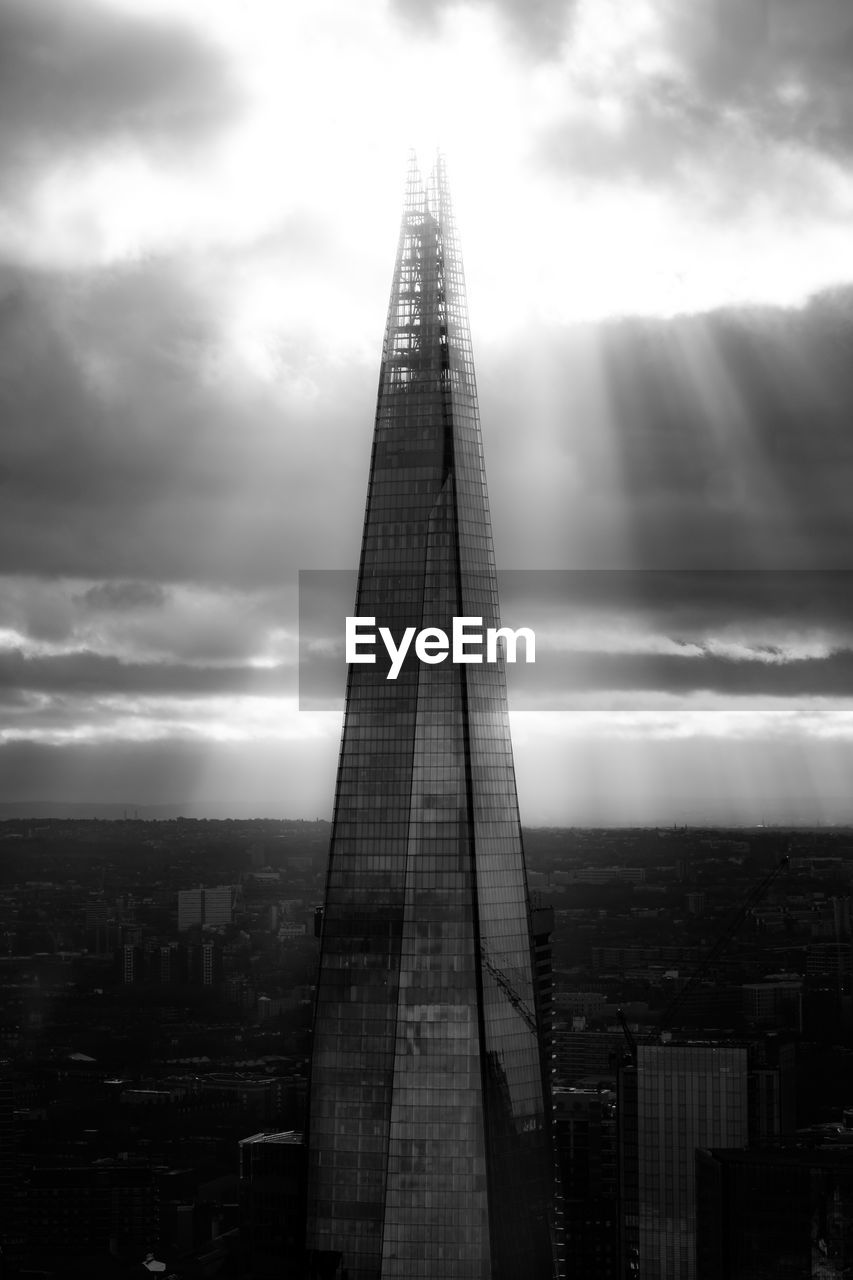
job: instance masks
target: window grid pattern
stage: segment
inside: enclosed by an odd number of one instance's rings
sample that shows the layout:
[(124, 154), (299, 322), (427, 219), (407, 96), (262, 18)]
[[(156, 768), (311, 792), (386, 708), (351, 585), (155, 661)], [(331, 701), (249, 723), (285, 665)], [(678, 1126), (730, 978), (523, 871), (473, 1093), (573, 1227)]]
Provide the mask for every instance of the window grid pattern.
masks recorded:
[[(421, 664), (410, 655), (394, 682), (377, 651), (377, 664), (350, 667), (326, 895), (309, 1114), (309, 1247), (341, 1251), (352, 1280), (421, 1276), (426, 1280), (473, 1280), (550, 1277), (549, 1178), (526, 885), (503, 670), (500, 665)], [(453, 615), (482, 616), (484, 627), (499, 626), (497, 590), (464, 282), (441, 162), (425, 187), (411, 165), (383, 352), (356, 608), (399, 636), (406, 626), (450, 628)]]
[(696, 1280), (696, 1241), (695, 1149), (745, 1147), (748, 1136), (747, 1105), (747, 1050), (744, 1046), (665, 1045), (639, 1047), (637, 1064), (639, 1180), (639, 1235), (640, 1275), (657, 1275), (663, 1280)]

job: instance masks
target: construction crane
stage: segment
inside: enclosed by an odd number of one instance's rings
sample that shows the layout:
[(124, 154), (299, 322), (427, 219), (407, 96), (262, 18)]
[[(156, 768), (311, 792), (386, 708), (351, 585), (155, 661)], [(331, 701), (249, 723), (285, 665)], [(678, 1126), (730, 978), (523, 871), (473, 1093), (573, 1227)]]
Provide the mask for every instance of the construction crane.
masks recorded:
[(786, 853), (768, 874), (752, 888), (739, 909), (693, 974), (678, 992), (662, 1014), (659, 1025), (661, 1031), (672, 1026), (677, 1015), (682, 1012), (684, 1006), (701, 981), (731, 941), (743, 923), (750, 911), (755, 907), (788, 864), (789, 858)]
[(616, 1015), (622, 1029), (627, 1044), (631, 1062), (636, 1062), (637, 1048), (637, 1041), (629, 1025), (623, 1009), (621, 1007), (616, 1010)]
[(511, 984), (506, 974), (495, 966), (486, 953), (484, 946), (480, 945), (480, 953), (483, 964), (507, 996), (511, 1004), (534, 1034), (538, 1034), (537, 1022), (535, 1015), (526, 1004), (521, 996)]

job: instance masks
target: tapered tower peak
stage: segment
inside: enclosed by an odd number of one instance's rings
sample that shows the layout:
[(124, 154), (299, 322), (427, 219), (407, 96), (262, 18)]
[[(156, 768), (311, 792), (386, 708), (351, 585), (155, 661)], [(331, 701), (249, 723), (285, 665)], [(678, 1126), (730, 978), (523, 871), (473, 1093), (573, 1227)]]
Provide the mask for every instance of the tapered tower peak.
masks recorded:
[[(309, 1108), (309, 1247), (319, 1255), (340, 1255), (350, 1280), (551, 1280), (550, 1174), (525, 871), (502, 665), (407, 661), (392, 681), (382, 663), (350, 666), (327, 879)], [(355, 612), (400, 635), (409, 628), (451, 630), (454, 618), (477, 616), (485, 627), (499, 627), (497, 590), (464, 282), (443, 163), (439, 159), (424, 184), (414, 159), (410, 165), (383, 349)]]

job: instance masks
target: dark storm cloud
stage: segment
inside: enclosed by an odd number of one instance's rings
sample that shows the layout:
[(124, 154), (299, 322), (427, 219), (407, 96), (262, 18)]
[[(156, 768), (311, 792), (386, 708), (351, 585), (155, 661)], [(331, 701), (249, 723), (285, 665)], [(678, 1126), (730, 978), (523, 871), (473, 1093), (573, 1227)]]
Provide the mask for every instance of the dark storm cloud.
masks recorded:
[(161, 607), (166, 601), (166, 592), (158, 583), (142, 582), (105, 582), (90, 588), (82, 595), (82, 602), (93, 610), (110, 612), (117, 611), (122, 612), (142, 608)]
[[(703, 645), (709, 636), (719, 637), (729, 624), (786, 634), (819, 628), (853, 644), (853, 570), (539, 570), (497, 570), (503, 622), (515, 628), (526, 624), (543, 629), (562, 623), (588, 624), (597, 618), (617, 619), (622, 614), (643, 625), (646, 634), (668, 637), (681, 644)], [(316, 649), (344, 651), (344, 624), (356, 598), (357, 571), (308, 571), (299, 574), (299, 630), (303, 657)], [(414, 606), (406, 625), (422, 626), (420, 607)]]
[(7, 194), (14, 199), (19, 192), (22, 175), (80, 154), (94, 145), (131, 139), (173, 148), (183, 146), (222, 124), (235, 109), (237, 98), (222, 55), (180, 25), (162, 20), (142, 20), (116, 14), (96, 4), (68, 4), (66, 0), (7, 0), (0, 11), (0, 169)]
[(678, 6), (669, 2), (676, 44), (683, 50), (685, 66), (697, 91), (713, 104), (743, 107), (768, 134), (830, 151), (849, 153), (853, 108), (853, 85), (849, 76), (853, 62), (853, 14), (846, 0), (811, 0), (807, 6), (796, 0), (705, 0), (697, 6)]
[[(309, 395), (287, 387), (288, 372), (270, 383), (231, 377), (208, 282), (182, 278), (167, 260), (152, 260), (79, 280), (50, 275), (8, 277), (0, 301), (0, 400), (4, 437), (0, 463), (0, 571), (135, 583), (178, 581), (274, 587), (298, 567), (355, 564), (375, 395), (375, 368), (324, 362), (308, 340), (288, 351), (284, 361), (299, 374), (316, 367), (316, 387)], [(657, 568), (846, 568), (853, 543), (853, 438), (848, 427), (853, 398), (853, 290), (821, 296), (803, 310), (722, 311), (701, 317), (611, 322), (596, 329), (552, 329), (526, 334), (509, 352), (486, 350), (479, 377), (499, 558), (504, 565), (605, 565)], [(90, 604), (117, 604), (125, 588), (112, 586), (92, 595)]]
[(657, 75), (632, 88), (625, 119), (618, 129), (611, 128), (603, 117), (587, 116), (580, 123), (573, 113), (543, 129), (533, 149), (534, 160), (549, 167), (609, 183), (625, 175), (673, 186), (682, 176), (682, 166), (695, 161), (696, 155), (715, 148), (720, 129), (720, 111), (697, 93), (668, 75)]
[[(853, 697), (853, 650), (838, 651), (825, 658), (806, 658), (782, 661), (742, 660), (709, 653), (623, 654), (578, 651), (568, 654), (553, 650), (542, 636), (538, 639), (536, 663), (528, 665), (521, 659), (506, 669), (510, 705), (514, 711), (539, 710), (595, 709), (597, 697), (604, 707), (626, 695), (631, 712), (645, 712), (671, 709), (671, 698), (690, 697), (691, 710), (701, 710), (706, 697), (710, 707), (719, 699), (734, 699), (730, 709), (750, 710), (765, 699), (821, 698), (834, 699)], [(341, 657), (315, 656), (300, 669), (300, 708), (304, 710), (343, 710), (346, 679)], [(776, 657), (779, 650), (767, 649), (764, 657)]]
[[(519, 48), (539, 58), (555, 57), (558, 52), (561, 41), (566, 38), (576, 6), (576, 0), (473, 0), (473, 7), (496, 14)], [(453, 12), (464, 4), (464, 0), (393, 0), (393, 9), (405, 20), (422, 30), (436, 32), (439, 28), (440, 19), (446, 15), (452, 20)]]
[(826, 698), (832, 699), (853, 697), (853, 652), (848, 650), (817, 659), (807, 658), (784, 662), (740, 660), (705, 652), (701, 654), (605, 654), (592, 652), (561, 655), (551, 653), (546, 646), (539, 646), (536, 666), (517, 663), (508, 670), (508, 684), (514, 710), (543, 706), (557, 711), (571, 705), (590, 706), (590, 695), (618, 693), (631, 694), (631, 710), (653, 711), (666, 708), (668, 698), (690, 695), (692, 709), (700, 708), (702, 696), (736, 698), (745, 709), (753, 699)]
[[(807, 184), (790, 178), (785, 163), (786, 146), (838, 157), (849, 157), (853, 133), (853, 14), (846, 0), (732, 0), (657, 0), (650, 9), (660, 23), (655, 36), (624, 51), (624, 61), (609, 68), (606, 79), (580, 59), (572, 69), (579, 89), (587, 91), (590, 110), (579, 119), (574, 106), (561, 121), (548, 125), (532, 148), (534, 158), (550, 167), (610, 183), (621, 174), (666, 187), (695, 186), (697, 173), (715, 175), (710, 188), (702, 182), (702, 197), (721, 212), (740, 210), (772, 185), (779, 188), (789, 210), (817, 210), (829, 197), (817, 172)], [(617, 128), (593, 109), (601, 93), (616, 96), (623, 111)], [(634, 58), (646, 52), (664, 57), (665, 67), (639, 71)]]
[[(175, 270), (172, 261), (155, 259), (81, 277), (19, 273), (0, 282), (0, 374), (4, 440), (0, 463), (0, 571), (146, 581), (161, 579), (231, 583), (281, 582), (283, 572), (313, 554), (322, 557), (328, 539), (338, 532), (317, 506), (317, 476), (331, 505), (359, 523), (374, 392), (373, 370), (330, 368), (314, 391), (303, 386), (314, 353), (301, 351), (298, 338), (282, 355), (283, 376), (266, 383), (234, 369), (226, 335), (219, 330), (218, 292), (210, 280)], [(363, 399), (363, 438), (339, 425)], [(337, 460), (333, 474), (326, 463), (333, 449)]]
[[(530, 627), (536, 633), (535, 664), (525, 660), (525, 645), (507, 671), (514, 710), (545, 707), (556, 710), (581, 704), (594, 694), (632, 693), (632, 710), (657, 710), (671, 696), (705, 694), (739, 698), (853, 697), (853, 572), (661, 571), (509, 571), (499, 572), (502, 622), (509, 628)], [(299, 698), (302, 708), (340, 709), (344, 693), (344, 619), (352, 610), (355, 574), (323, 571), (300, 574)], [(406, 626), (450, 625), (415, 608), (405, 620), (396, 614), (392, 634), (399, 641)], [(384, 647), (379, 639), (371, 644), (378, 670), (388, 670)], [(831, 638), (804, 652), (796, 644), (816, 632)], [(617, 651), (596, 651), (591, 635), (610, 637)], [(370, 632), (387, 623), (379, 613)]]
[[(140, 506), (152, 501), (169, 476), (178, 430), (172, 433), (172, 449), (163, 421), (164, 386), (159, 376), (151, 385), (144, 424), (130, 402), (141, 378), (169, 371), (145, 329), (169, 312), (167, 306), (152, 307), (152, 298), (143, 298), (148, 307), (125, 311), (119, 302), (114, 312), (118, 342), (132, 315), (139, 332), (133, 360), (123, 363), (114, 338), (106, 355), (93, 342), (81, 342), (79, 328), (73, 340), (63, 331), (61, 311), (69, 295), (80, 287), (60, 280), (48, 282), (22, 277), (7, 292), (0, 311), (0, 335), (3, 341), (5, 435), (0, 483), (5, 493), (1, 558), (4, 569), (51, 573), (80, 572), (90, 576), (113, 569), (114, 551), (134, 525)], [(120, 401), (112, 404), (94, 383), (85, 362), (94, 355), (114, 365), (120, 382)], [(181, 409), (181, 396), (172, 373), (173, 414)]]
[(503, 567), (578, 567), (720, 569), (844, 569), (853, 567), (853, 436), (850, 430), (853, 400), (853, 288), (820, 295), (803, 309), (727, 309), (703, 315), (611, 321), (598, 325), (532, 329), (514, 344), (488, 349), (479, 361), (478, 378), (498, 563)]
[(637, 563), (655, 567), (848, 568), (853, 550), (853, 439), (849, 427), (853, 398), (853, 365), (848, 357), (853, 335), (853, 291), (846, 289), (819, 296), (804, 310), (729, 310), (670, 321), (627, 321), (604, 328), (605, 362), (616, 416), (622, 476)]
[(292, 693), (295, 687), (292, 669), (284, 667), (258, 668), (235, 665), (207, 666), (166, 662), (139, 663), (85, 651), (45, 657), (29, 656), (18, 650), (0, 651), (0, 689), (68, 695), (129, 695), (198, 697), (231, 694), (259, 696)]
[(511, 570), (498, 573), (504, 620), (516, 628), (530, 616), (541, 629), (563, 621), (587, 625), (596, 618), (618, 619), (621, 614), (644, 626), (646, 634), (667, 637), (681, 644), (703, 645), (709, 637), (719, 637), (731, 626), (786, 635), (822, 628), (827, 634), (853, 641), (853, 571), (717, 570), (603, 570), (531, 571)]
[[(685, 646), (683, 653), (639, 653), (561, 652), (540, 635), (535, 666), (520, 661), (507, 671), (514, 710), (541, 707), (557, 710), (576, 703), (589, 706), (596, 694), (630, 693), (632, 710), (656, 710), (671, 696), (708, 695), (749, 699), (807, 697), (834, 698), (853, 696), (853, 649), (840, 650), (820, 658), (789, 658), (773, 645), (754, 650), (749, 660)], [(31, 657), (15, 650), (0, 654), (0, 703), (7, 732), (17, 727), (61, 729), (89, 720), (109, 722), (111, 710), (98, 711), (98, 699), (249, 697), (291, 696), (296, 692), (295, 672), (286, 666), (259, 669), (237, 665), (205, 666), (167, 662), (135, 663), (82, 651), (51, 657)], [(318, 655), (302, 660), (300, 697), (303, 707), (339, 709), (346, 679), (341, 653), (333, 657)]]

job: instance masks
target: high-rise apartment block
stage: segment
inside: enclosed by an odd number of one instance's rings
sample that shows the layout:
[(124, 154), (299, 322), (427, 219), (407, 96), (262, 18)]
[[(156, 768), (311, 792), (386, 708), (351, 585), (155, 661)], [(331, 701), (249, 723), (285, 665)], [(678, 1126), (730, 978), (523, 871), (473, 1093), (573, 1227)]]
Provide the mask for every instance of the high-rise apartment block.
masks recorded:
[(636, 1263), (640, 1277), (658, 1280), (696, 1280), (695, 1153), (699, 1147), (744, 1148), (748, 1141), (748, 1048), (744, 1045), (699, 1043), (638, 1045), (635, 1064), (620, 1073), (621, 1190), (623, 1221), (623, 1255), (627, 1267)]
[(193, 927), (201, 926), (203, 919), (203, 895), (205, 891), (201, 888), (178, 891), (178, 931), (184, 931)]
[(569, 1088), (555, 1087), (552, 1096), (556, 1151), (562, 1196), (564, 1229), (565, 1273), (568, 1278), (589, 1277), (598, 1280), (619, 1280), (619, 1218), (617, 1164), (617, 1110), (615, 1093), (605, 1088)]
[(121, 971), (123, 984), (131, 985), (141, 980), (142, 972), (142, 951), (139, 946), (127, 944), (121, 948)]
[(268, 1277), (278, 1279), (289, 1272), (296, 1275), (304, 1240), (305, 1208), (304, 1144), (302, 1134), (294, 1131), (258, 1133), (239, 1141), (239, 1178), (241, 1244), (249, 1273), (257, 1280)]
[(235, 896), (234, 886), (227, 885), (213, 888), (198, 888), (178, 891), (178, 930), (183, 931), (197, 926), (214, 927), (232, 924)]
[[(539, 1280), (552, 1275), (551, 1176), (527, 890), (502, 663), (422, 662), (411, 652), (394, 680), (379, 653), (375, 664), (350, 665), (323, 921), (308, 1123), (309, 1172), (307, 1242), (316, 1260), (338, 1256), (350, 1280), (421, 1277), (425, 1280)], [(441, 160), (424, 186), (414, 164), (410, 171), (384, 344), (355, 614), (373, 618), (397, 637), (408, 627), (452, 630), (453, 617), (477, 617), (483, 628), (499, 627), (495, 570), (463, 275)]]
[(214, 927), (232, 924), (233, 920), (235, 893), (233, 886), (228, 885), (204, 889), (203, 914), (203, 925)]

